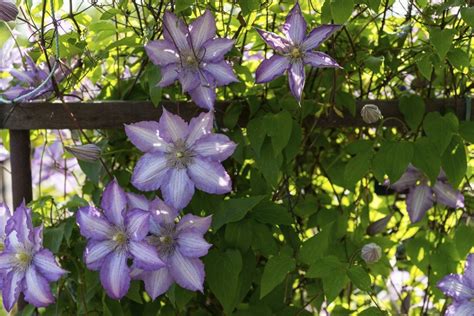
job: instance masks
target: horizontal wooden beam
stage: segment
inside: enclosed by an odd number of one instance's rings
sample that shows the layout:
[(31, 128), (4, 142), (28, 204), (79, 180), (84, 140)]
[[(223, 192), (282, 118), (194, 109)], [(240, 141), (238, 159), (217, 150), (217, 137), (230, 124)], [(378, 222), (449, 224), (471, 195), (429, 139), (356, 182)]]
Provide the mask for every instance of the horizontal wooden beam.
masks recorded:
[[(122, 128), (124, 124), (147, 120), (158, 120), (162, 112), (162, 106), (156, 107), (150, 102), (144, 101), (105, 101), (103, 102), (71, 103), (58, 103), (36, 102), (12, 105), (0, 104), (0, 129), (22, 130), (41, 129), (103, 129)], [(374, 104), (378, 106), (385, 118), (389, 117), (404, 118), (398, 107), (398, 100), (357, 100), (356, 105), (356, 117), (344, 112), (344, 117), (340, 117), (334, 111), (330, 110), (319, 119), (318, 126), (325, 127), (351, 127), (367, 125), (360, 116), (360, 109), (366, 104)], [(427, 111), (454, 112), (460, 120), (466, 120), (466, 102), (462, 99), (433, 99), (426, 102)], [(172, 102), (166, 101), (161, 104), (171, 112), (180, 114), (183, 118), (188, 120), (202, 111), (192, 103), (184, 102)], [(216, 102), (216, 117), (219, 122), (231, 102)], [(248, 120), (247, 107), (243, 104), (244, 109), (239, 121), (244, 124)], [(388, 121), (388, 125), (397, 125), (396, 121)]]

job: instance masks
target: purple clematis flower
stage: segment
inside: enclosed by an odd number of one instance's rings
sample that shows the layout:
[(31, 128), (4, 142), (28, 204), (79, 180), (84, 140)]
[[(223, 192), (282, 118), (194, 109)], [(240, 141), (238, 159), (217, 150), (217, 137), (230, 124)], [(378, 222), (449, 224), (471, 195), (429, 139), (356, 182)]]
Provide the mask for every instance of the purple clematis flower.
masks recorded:
[(152, 214), (150, 221), (150, 229), (151, 235), (147, 237), (148, 242), (156, 248), (160, 256), (166, 263), (166, 267), (153, 271), (144, 271), (140, 269), (136, 269), (132, 272), (132, 276), (137, 279), (142, 279), (145, 284), (145, 288), (147, 292), (153, 300), (160, 295), (166, 292), (173, 283), (175, 282), (182, 287), (194, 291), (203, 291), (203, 286), (205, 274), (204, 269), (204, 265), (199, 258), (206, 255), (211, 245), (207, 243), (203, 236), (208, 230), (211, 223), (211, 216), (205, 217), (200, 217), (189, 214), (185, 215), (177, 224), (175, 218), (179, 213), (158, 198), (151, 202), (149, 208)]
[(8, 0), (0, 0), (0, 21), (10, 22), (15, 20), (19, 12), (18, 9), (15, 4)]
[(13, 308), (21, 292), (25, 293), (25, 300), (37, 307), (44, 307), (54, 302), (54, 298), (48, 283), (56, 281), (67, 272), (59, 267), (52, 253), (48, 250), (42, 247), (42, 238), (43, 226), (33, 228), (31, 217), (31, 210), (27, 208), (24, 203), (18, 207), (7, 223), (6, 230), (5, 249), (0, 255), (0, 269), (3, 283), (2, 290), (3, 305), (8, 312)]
[[(4, 251), (5, 250), (6, 232), (6, 226), (8, 221), (11, 217), (11, 212), (7, 205), (3, 203), (0, 203), (0, 253)], [(3, 284), (3, 278), (2, 271), (0, 271), (0, 289), (2, 288)]]
[(114, 299), (119, 299), (127, 294), (130, 284), (130, 268), (127, 263), (128, 259), (133, 259), (133, 266), (145, 270), (155, 270), (164, 266), (155, 249), (143, 240), (149, 232), (149, 212), (139, 209), (130, 209), (127, 205), (127, 195), (114, 179), (105, 189), (101, 203), (102, 211), (92, 206), (80, 209), (77, 214), (77, 222), (80, 227), (81, 234), (89, 240), (84, 253), (84, 259), (88, 268), (92, 270), (100, 270), (100, 280), (108, 295)]
[(453, 298), (453, 303), (448, 308), (444, 316), (470, 316), (474, 315), (474, 252), (468, 255), (465, 267), (464, 274), (451, 274), (443, 278), (437, 285), (440, 290), (446, 295)]
[(322, 68), (340, 68), (337, 62), (325, 53), (313, 50), (340, 28), (340, 25), (322, 25), (314, 29), (306, 36), (307, 25), (298, 2), (297, 2), (288, 15), (282, 29), (285, 37), (282, 37), (274, 33), (258, 29), (258, 33), (267, 44), (274, 49), (274, 55), (270, 58), (263, 61), (256, 70), (256, 83), (266, 83), (282, 75), (287, 69), (290, 89), (294, 97), (300, 102), (305, 82), (305, 74), (304, 65), (308, 64), (313, 67)]
[(177, 80), (181, 82), (183, 92), (188, 92), (193, 100), (198, 106), (209, 110), (213, 109), (216, 96), (215, 91), (216, 86), (223, 86), (238, 81), (229, 63), (224, 60), (224, 55), (233, 48), (234, 41), (224, 38), (216, 38), (216, 22), (210, 11), (206, 10), (204, 14), (191, 23), (188, 27), (171, 12), (165, 12), (163, 19), (164, 33), (164, 40), (152, 41), (145, 46), (146, 52), (153, 63), (160, 67), (162, 79), (157, 85), (164, 88)]
[(223, 194), (231, 191), (231, 180), (221, 163), (234, 152), (236, 144), (223, 134), (211, 134), (213, 116), (211, 112), (201, 114), (190, 121), (189, 125), (178, 116), (174, 115), (164, 109), (159, 122), (147, 121), (126, 125), (125, 130), (130, 141), (145, 154), (137, 163), (132, 176), (132, 182), (134, 186), (143, 191), (153, 191), (161, 188), (165, 202), (177, 209), (183, 209), (190, 201), (194, 193), (195, 187), (208, 193), (215, 194)]
[(408, 192), (406, 200), (407, 209), (411, 222), (414, 223), (420, 221), (428, 210), (437, 202), (451, 208), (464, 208), (464, 199), (463, 195), (449, 184), (446, 176), (443, 171), (441, 171), (434, 185), (430, 187), (428, 184), (428, 178), (423, 173), (410, 164), (406, 171), (398, 181), (397, 181), (389, 186), (397, 192)]

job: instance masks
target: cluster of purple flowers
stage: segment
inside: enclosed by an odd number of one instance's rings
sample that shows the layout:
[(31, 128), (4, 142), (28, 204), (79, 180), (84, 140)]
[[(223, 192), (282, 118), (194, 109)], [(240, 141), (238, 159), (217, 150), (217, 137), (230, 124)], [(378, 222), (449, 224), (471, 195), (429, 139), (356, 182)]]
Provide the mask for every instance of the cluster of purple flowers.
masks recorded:
[(77, 221), (82, 235), (88, 239), (88, 243), (84, 253), (84, 260), (89, 270), (100, 270), (100, 280), (110, 298), (119, 299), (126, 295), (132, 278), (145, 280), (145, 289), (153, 299), (167, 291), (173, 282), (189, 290), (203, 290), (204, 274), (204, 267), (199, 257), (206, 255), (211, 245), (206, 242), (203, 236), (209, 228), (211, 221), (210, 217), (203, 218), (187, 214), (177, 224), (176, 219), (178, 212), (158, 198), (152, 201), (147, 200), (144, 196), (124, 192), (115, 179), (106, 188), (103, 195), (100, 208), (91, 206), (80, 209), (77, 215)]
[[(224, 60), (224, 55), (232, 49), (234, 41), (224, 38), (216, 38), (216, 25), (215, 20), (210, 11), (206, 9), (205, 13), (188, 26), (172, 13), (166, 12), (163, 18), (164, 40), (152, 41), (145, 46), (148, 55), (152, 62), (160, 67), (162, 79), (157, 86), (164, 87), (170, 85), (178, 79), (181, 84), (183, 92), (187, 92), (198, 106), (209, 110), (213, 109), (216, 96), (215, 91), (216, 86), (223, 86), (238, 81), (229, 63)], [(282, 28), (284, 37), (262, 30), (257, 30), (259, 34), (268, 45), (274, 49), (274, 55), (261, 63), (256, 72), (256, 83), (266, 83), (280, 76), (287, 70), (291, 93), (300, 103), (305, 82), (305, 65), (320, 68), (340, 68), (336, 61), (323, 52), (312, 51), (339, 29), (340, 25), (323, 25), (314, 29), (306, 36), (307, 25), (297, 2), (290, 12)]]
[(38, 307), (44, 307), (54, 302), (54, 298), (48, 283), (58, 281), (66, 272), (57, 263), (53, 255), (48, 249), (43, 249), (42, 242), (43, 227), (33, 227), (30, 209), (26, 207), (23, 202), (12, 215), (7, 205), (0, 204), (0, 287), (2, 291), (2, 298), (5, 309), (10, 312), (22, 292), (26, 301)]

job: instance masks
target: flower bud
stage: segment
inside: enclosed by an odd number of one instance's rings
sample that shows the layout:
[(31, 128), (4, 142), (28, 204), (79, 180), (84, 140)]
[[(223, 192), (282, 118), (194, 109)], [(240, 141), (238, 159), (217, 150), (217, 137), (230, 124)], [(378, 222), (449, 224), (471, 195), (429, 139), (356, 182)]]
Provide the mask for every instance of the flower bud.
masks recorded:
[(8, 0), (0, 0), (0, 21), (10, 22), (15, 20), (19, 12), (15, 4), (11, 2)]
[(374, 123), (384, 118), (381, 112), (377, 106), (373, 104), (367, 104), (365, 105), (364, 105), (361, 111), (361, 115), (365, 123), (370, 124)]
[(370, 224), (367, 228), (367, 234), (372, 236), (382, 232), (386, 229), (386, 227), (392, 216), (392, 214), (390, 214)]
[(92, 162), (96, 161), (100, 158), (101, 152), (101, 150), (97, 145), (93, 144), (84, 144), (86, 145), (72, 146), (65, 146), (65, 150), (70, 153), (79, 160), (85, 161), (88, 162)]
[(379, 246), (375, 243), (370, 243), (363, 246), (361, 252), (361, 256), (364, 261), (368, 264), (371, 264), (376, 262), (380, 260), (382, 253), (380, 246)]

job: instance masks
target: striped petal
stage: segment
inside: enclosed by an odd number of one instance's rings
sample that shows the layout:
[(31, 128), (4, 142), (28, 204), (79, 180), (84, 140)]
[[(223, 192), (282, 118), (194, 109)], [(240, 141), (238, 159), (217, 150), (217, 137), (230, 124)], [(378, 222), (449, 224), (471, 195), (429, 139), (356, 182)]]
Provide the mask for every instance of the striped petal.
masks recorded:
[(179, 69), (178, 64), (172, 63), (161, 68), (161, 79), (157, 86), (161, 87), (165, 87), (170, 85), (174, 83), (178, 79)]
[(194, 291), (203, 291), (204, 275), (205, 277), (204, 266), (200, 259), (192, 258), (187, 258), (182, 255), (179, 251), (175, 251), (173, 255), (170, 260), (170, 271), (172, 276), (177, 283), (182, 287), (189, 290)]
[(22, 290), (22, 282), (24, 278), (25, 274), (24, 272), (13, 269), (4, 276), (3, 279), (2, 296), (4, 308), (9, 312), (11, 311), (19, 297), (20, 293)]
[(132, 124), (125, 125), (125, 131), (129, 140), (142, 152), (149, 152), (158, 151), (163, 152), (167, 150), (168, 144), (160, 135), (160, 126), (158, 122), (152, 121), (144, 121)]
[(186, 169), (171, 169), (167, 175), (167, 183), (162, 186), (162, 192), (164, 199), (165, 203), (175, 208), (180, 210), (187, 206), (191, 200), (194, 193), (194, 187), (193, 183), (188, 176)]
[(133, 258), (134, 266), (142, 270), (151, 271), (159, 269), (165, 266), (164, 262), (159, 258), (156, 248), (142, 241), (138, 242), (139, 241), (131, 241), (129, 245), (129, 250)]
[(438, 180), (432, 188), (435, 194), (437, 202), (438, 202), (448, 207), (453, 208), (464, 208), (464, 197), (462, 193), (452, 187), (452, 186), (445, 182)]
[(209, 83), (204, 83), (206, 84), (200, 83), (196, 88), (189, 92), (192, 99), (196, 104), (198, 106), (206, 110), (213, 110), (216, 97), (215, 88), (213, 84)]
[(159, 121), (160, 131), (163, 132), (163, 137), (167, 140), (175, 142), (179, 140), (185, 140), (188, 132), (188, 125), (180, 116), (173, 114), (169, 112), (163, 107), (163, 112), (161, 117)]
[(283, 33), (295, 44), (299, 44), (305, 39), (307, 26), (304, 17), (303, 17), (299, 3), (297, 2), (291, 10), (288, 15), (282, 29)]
[(290, 89), (292, 94), (296, 99), (300, 103), (303, 91), (303, 90), (305, 83), (305, 72), (304, 65), (302, 61), (295, 61), (291, 66), (288, 73), (289, 83)]
[(265, 83), (271, 81), (280, 76), (283, 75), (284, 71), (290, 66), (290, 62), (288, 58), (281, 56), (277, 55), (273, 55), (272, 57), (263, 61), (259, 66), (256, 71), (256, 83)]
[(81, 235), (87, 238), (98, 240), (104, 240), (109, 239), (112, 234), (113, 229), (109, 222), (105, 218), (97, 209), (91, 206), (90, 206), (79, 209), (77, 213), (76, 218), (77, 223), (79, 226)]
[(232, 184), (229, 176), (223, 167), (219, 162), (210, 161), (205, 159), (195, 158), (190, 166), (188, 166), (188, 172), (189, 176), (192, 180), (197, 188), (205, 192), (213, 194), (224, 194), (230, 192), (232, 188)]
[(262, 30), (260, 29), (256, 29), (261, 38), (271, 47), (278, 52), (282, 53), (286, 50), (291, 46), (290, 42), (286, 39), (274, 33), (267, 31)]
[(87, 245), (84, 252), (84, 260), (88, 268), (92, 270), (99, 270), (102, 266), (106, 257), (115, 249), (116, 244), (112, 240), (108, 240), (98, 241), (90, 240)]
[(159, 153), (147, 153), (140, 158), (135, 167), (132, 177), (131, 181), (134, 186), (140, 190), (145, 191), (153, 191), (159, 189), (161, 185), (165, 175), (168, 170), (167, 164), (167, 160), (165, 156)]
[(127, 197), (127, 202), (128, 208), (129, 210), (134, 209), (148, 210), (149, 208), (150, 201), (144, 196), (140, 194), (137, 194), (128, 192), (126, 193)]
[(425, 214), (433, 205), (434, 200), (431, 188), (425, 185), (420, 185), (410, 189), (406, 199), (407, 209), (411, 222), (415, 223), (421, 220)]
[(145, 272), (142, 274), (142, 278), (145, 284), (145, 289), (149, 296), (154, 300), (160, 295), (166, 292), (173, 283), (174, 281), (168, 268), (162, 268), (156, 271)]
[(184, 232), (179, 234), (177, 240), (178, 248), (182, 255), (189, 258), (196, 258), (201, 257), (207, 255), (209, 249), (212, 245), (205, 240), (202, 235), (196, 232)]
[(127, 198), (125, 193), (123, 189), (119, 185), (116, 178), (107, 185), (104, 191), (101, 202), (101, 206), (103, 210), (105, 215), (109, 221), (118, 226), (123, 226), (124, 218), (121, 212), (127, 209)]
[(179, 63), (180, 59), (179, 60), (179, 55), (176, 48), (173, 43), (167, 40), (160, 40), (156, 41), (152, 41), (145, 45), (145, 50), (147, 54), (150, 59), (155, 65), (164, 66), (174, 63)]
[(212, 160), (221, 161), (225, 160), (233, 154), (237, 145), (229, 139), (226, 135), (222, 134), (209, 134), (204, 136), (197, 141), (193, 147), (194, 152), (203, 157), (206, 157)]
[(212, 216), (202, 217), (197, 216), (190, 214), (185, 214), (180, 221), (177, 226), (177, 230), (181, 232), (196, 232), (201, 234), (205, 234), (209, 229), (212, 221)]
[(192, 118), (189, 124), (188, 131), (188, 136), (186, 142), (188, 146), (192, 145), (199, 139), (205, 135), (210, 134), (212, 130), (214, 120), (214, 116), (213, 112), (209, 111), (210, 112), (202, 112), (199, 116)]
[(14, 21), (19, 13), (18, 9), (14, 3), (7, 1), (2, 1), (4, 0), (0, 1), (0, 20), (3, 21), (7, 22)]
[(303, 42), (302, 45), (303, 50), (307, 51), (310, 50), (317, 48), (320, 44), (330, 37), (333, 33), (340, 29), (341, 27), (340, 25), (336, 25), (330, 24), (332, 25), (322, 25), (316, 28), (311, 31)]
[(236, 77), (231, 66), (225, 61), (223, 60), (217, 63), (207, 63), (204, 67), (205, 70), (212, 75), (216, 82), (217, 86), (224, 86), (234, 82), (238, 82), (239, 81)]
[(231, 50), (234, 44), (234, 41), (226, 38), (215, 38), (209, 40), (203, 45), (202, 49), (204, 52), (203, 61), (211, 62), (215, 62), (224, 59), (224, 55)]
[(197, 19), (190, 24), (190, 34), (192, 41), (194, 49), (198, 51), (205, 42), (212, 38), (216, 36), (216, 23), (214, 18), (211, 12), (207, 8), (205, 13), (197, 18)]
[(468, 280), (461, 275), (455, 274), (446, 275), (442, 280), (438, 282), (437, 286), (442, 292), (456, 300), (460, 301), (464, 300), (468, 300), (474, 297), (474, 289), (469, 286)]
[(112, 253), (105, 259), (100, 271), (100, 279), (103, 286), (108, 296), (114, 299), (120, 299), (126, 295), (128, 291), (130, 284), (131, 279), (130, 276), (130, 270), (127, 264), (127, 253), (123, 251), (117, 251)]
[(304, 58), (304, 63), (309, 64), (314, 67), (321, 68), (340, 68), (339, 64), (331, 57), (328, 55), (324, 53), (320, 52), (306, 52)]
[(60, 267), (56, 261), (51, 251), (47, 249), (43, 249), (36, 253), (34, 257), (33, 262), (39, 272), (50, 282), (54, 282), (60, 279), (62, 275), (68, 273)]
[(134, 209), (126, 213), (125, 224), (125, 228), (126, 226), (128, 236), (133, 240), (139, 241), (143, 239), (149, 232), (149, 228), (150, 212), (138, 209)]
[(163, 23), (164, 35), (165, 39), (174, 44), (176, 47), (179, 53), (189, 48), (189, 44), (187, 38), (187, 29), (183, 22), (177, 18), (175, 14), (168, 11), (165, 11), (163, 18)]
[(48, 283), (46, 279), (38, 273), (38, 271), (32, 266), (26, 271), (25, 280), (25, 289), (24, 293), (25, 295), (25, 300), (31, 304), (37, 307), (46, 307), (54, 302), (54, 298)]

